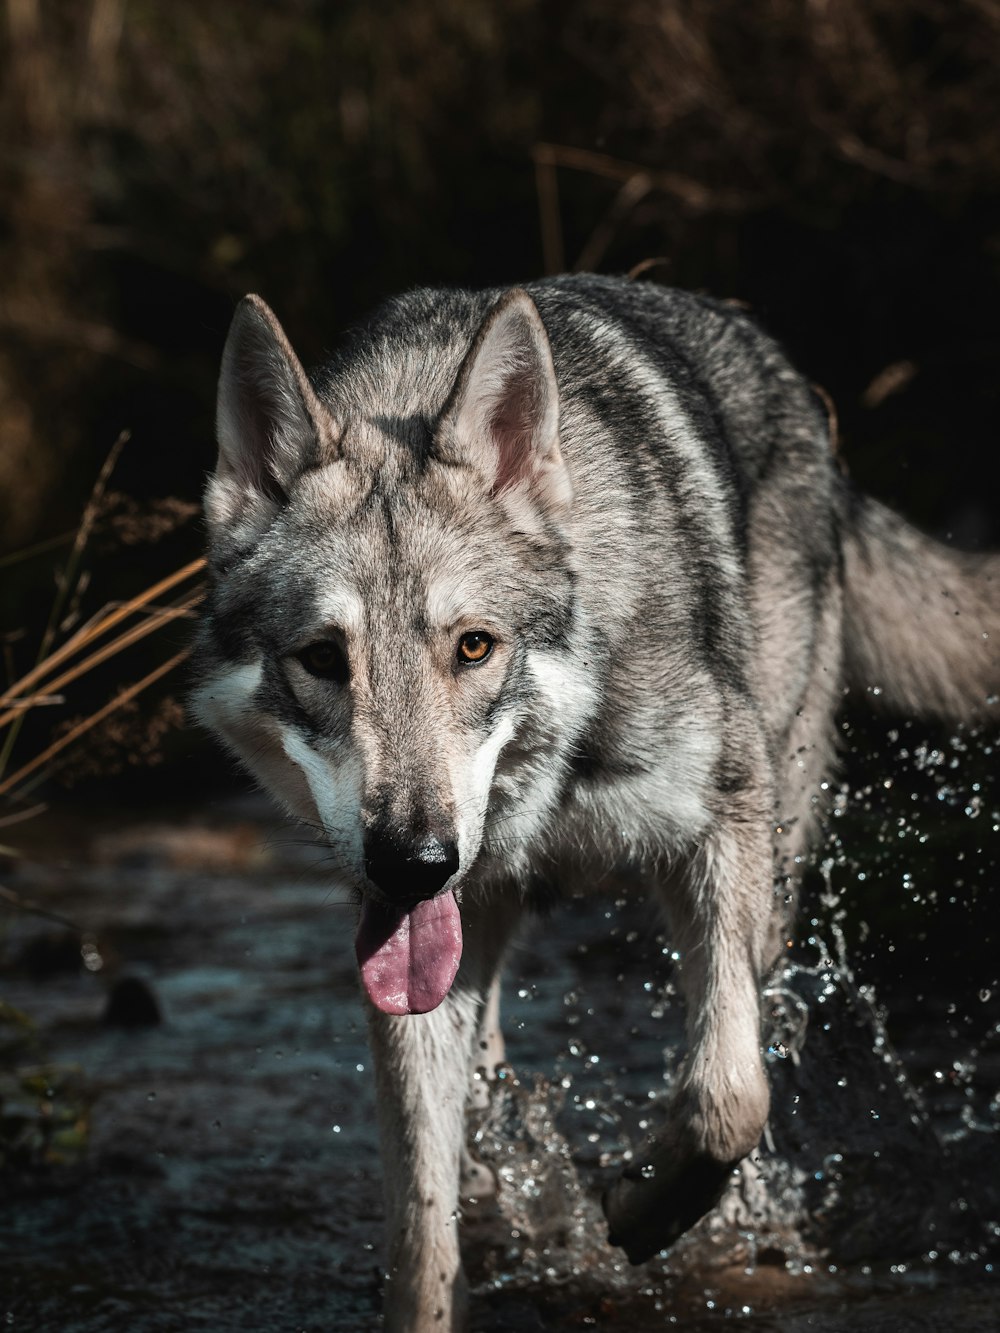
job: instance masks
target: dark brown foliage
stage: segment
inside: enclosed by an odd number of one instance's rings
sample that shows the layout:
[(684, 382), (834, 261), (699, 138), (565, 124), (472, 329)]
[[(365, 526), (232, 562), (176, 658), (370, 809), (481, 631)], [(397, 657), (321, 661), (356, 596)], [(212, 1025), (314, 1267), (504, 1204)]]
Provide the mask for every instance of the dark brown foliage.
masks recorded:
[[(856, 397), (888, 361), (918, 356), (935, 374), (961, 339), (961, 377), (978, 385), (986, 307), (996, 300), (1000, 130), (1000, 6), (993, 0), (777, 0), (749, 6), (736, 0), (512, 0), (394, 0), (320, 5), (304, 0), (246, 6), (236, 0), (137, 7), (120, 0), (4, 0), (1, 185), (7, 222), (0, 236), (0, 395), (2, 531), (12, 545), (70, 518), (93, 470), (95, 449), (125, 424), (144, 442), (126, 463), (125, 490), (180, 491), (192, 499), (211, 454), (212, 374), (232, 299), (247, 288), (267, 293), (313, 355), (365, 306), (395, 287), (425, 280), (474, 282), (532, 276), (544, 265), (532, 157), (547, 143), (555, 166), (542, 197), (549, 262), (626, 269), (649, 253), (668, 256), (661, 279), (751, 298), (821, 379)], [(865, 324), (861, 346), (851, 345), (851, 324)], [(914, 421), (927, 418), (916, 390)], [(967, 306), (961, 331), (952, 309)]]

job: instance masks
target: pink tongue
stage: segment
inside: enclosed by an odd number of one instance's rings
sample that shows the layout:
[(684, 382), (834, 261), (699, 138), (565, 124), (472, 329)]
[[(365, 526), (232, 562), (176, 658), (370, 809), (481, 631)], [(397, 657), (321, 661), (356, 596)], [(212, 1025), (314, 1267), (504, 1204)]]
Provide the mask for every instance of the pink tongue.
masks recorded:
[(453, 892), (449, 890), (404, 912), (367, 902), (363, 906), (356, 939), (356, 954), (367, 994), (377, 1008), (386, 1014), (418, 1014), (434, 1010), (450, 991), (462, 956), (462, 929), (460, 916)]

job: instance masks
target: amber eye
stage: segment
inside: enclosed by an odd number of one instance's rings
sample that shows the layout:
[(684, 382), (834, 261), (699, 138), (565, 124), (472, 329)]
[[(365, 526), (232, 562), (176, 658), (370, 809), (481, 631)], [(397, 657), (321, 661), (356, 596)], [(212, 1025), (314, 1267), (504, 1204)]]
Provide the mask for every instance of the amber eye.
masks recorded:
[(318, 678), (329, 680), (342, 684), (346, 682), (348, 675), (348, 667), (345, 655), (339, 644), (329, 639), (310, 644), (298, 654), (298, 660), (307, 672)]
[(474, 631), (465, 634), (459, 639), (457, 647), (457, 657), (460, 662), (466, 664), (475, 664), (485, 661), (490, 655), (494, 646), (494, 640), (491, 635), (483, 631)]

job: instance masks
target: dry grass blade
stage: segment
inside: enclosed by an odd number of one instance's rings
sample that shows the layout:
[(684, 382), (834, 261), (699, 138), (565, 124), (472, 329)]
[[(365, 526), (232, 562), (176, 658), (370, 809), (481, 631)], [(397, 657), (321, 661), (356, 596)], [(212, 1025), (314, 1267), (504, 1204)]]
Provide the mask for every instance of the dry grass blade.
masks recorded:
[(124, 632), (107, 644), (46, 684), (46, 694), (23, 697), (12, 701), (12, 706), (0, 716), (0, 727), (7, 725), (28, 708), (51, 701), (51, 695), (98, 665), (154, 632), (165, 624), (187, 616), (202, 599), (203, 593), (199, 590), (173, 607), (156, 608), (148, 618)]
[(50, 745), (43, 751), (0, 783), (0, 796), (6, 795), (33, 773), (40, 769), (60, 752), (107, 718), (185, 660), (189, 654), (189, 649), (184, 649), (170, 658), (138, 681), (129, 686), (107, 704)]
[(206, 560), (199, 558), (152, 585), (141, 593), (91, 622), (19, 680), (0, 698), (0, 706), (9, 707), (17, 699), (32, 691), (37, 684), (76, 653), (119, 623), (129, 615), (147, 605), (182, 582), (203, 570)]
[(740, 211), (747, 204), (743, 192), (709, 188), (696, 179), (678, 172), (652, 168), (592, 150), (544, 142), (535, 143), (532, 154), (537, 167), (564, 167), (585, 172), (623, 185), (640, 176), (648, 182), (648, 188), (655, 188), (672, 197), (695, 213)]
[(31, 806), (0, 817), (0, 829), (9, 828), (32, 819), (46, 811), (50, 807), (44, 802), (39, 802)]
[(0, 899), (7, 902), (21, 911), (56, 923), (78, 934), (82, 933), (81, 926), (70, 919), (48, 909), (33, 900), (23, 898), (15, 892), (0, 885)]
[[(66, 565), (59, 578), (57, 590), (41, 640), (36, 660), (36, 669), (44, 665), (65, 608), (79, 577), (82, 556), (97, 519), (107, 486), (122, 449), (130, 437), (129, 431), (122, 431), (112, 446), (94, 483), (73, 542)], [(25, 715), (21, 714), (13, 723), (0, 750), (0, 774), (5, 773)], [(25, 690), (18, 685), (17, 694), (25, 694)]]
[(66, 567), (59, 581), (58, 590), (39, 649), (39, 661), (45, 657), (57, 628), (64, 607), (77, 578), (80, 561), (97, 519), (107, 486), (121, 451), (130, 438), (130, 432), (124, 430), (119, 435), (109, 452), (94, 483), (71, 549)]
[(11, 552), (0, 558), (0, 569), (8, 568), (20, 564), (37, 556), (71, 543), (74, 539), (76, 534), (75, 530), (70, 530)]
[(647, 173), (639, 172), (627, 179), (621, 187), (606, 214), (594, 229), (580, 253), (574, 265), (574, 272), (585, 272), (598, 267), (622, 222), (637, 205), (653, 189), (653, 182)]
[(535, 152), (536, 193), (538, 202), (544, 266), (545, 273), (549, 275), (561, 273), (564, 268), (564, 253), (556, 165), (542, 154)]
[(13, 701), (13, 705), (9, 712), (0, 716), (0, 727), (8, 723), (25, 711), (37, 707), (59, 706), (65, 702), (65, 696), (48, 692), (43, 692), (17, 698)]

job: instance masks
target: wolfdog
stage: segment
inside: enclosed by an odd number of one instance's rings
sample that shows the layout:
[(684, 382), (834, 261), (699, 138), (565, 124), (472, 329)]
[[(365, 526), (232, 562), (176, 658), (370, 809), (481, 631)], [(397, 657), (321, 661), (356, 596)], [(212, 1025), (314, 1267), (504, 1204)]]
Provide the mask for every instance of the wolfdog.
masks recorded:
[(497, 977), (517, 919), (555, 885), (599, 881), (625, 869), (661, 902), (681, 963), (689, 1047), (663, 1124), (603, 1197), (610, 1239), (638, 1264), (669, 1245), (716, 1202), (735, 1165), (757, 1145), (770, 1108), (759, 1037), (761, 981), (784, 945), (789, 901), (822, 806), (822, 786), (833, 761), (834, 710), (851, 686), (901, 710), (966, 718), (996, 717), (1000, 673), (1000, 558), (952, 552), (850, 487), (832, 457), (828, 417), (815, 394), (756, 323), (730, 304), (628, 280), (577, 275), (483, 292), (420, 290), (390, 301), (317, 373), (308, 377), (268, 305), (253, 295), (239, 305), (224, 349), (218, 396), (218, 463), (207, 489), (211, 581), (197, 652), (196, 711), (286, 809), (318, 829), (358, 902), (356, 949), (374, 1060), (388, 1222), (387, 1328), (411, 1333), (463, 1327), (467, 1300), (456, 1231), (466, 1102), (473, 1070), (488, 1075), (502, 1058)]

